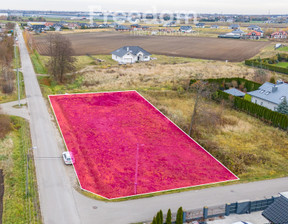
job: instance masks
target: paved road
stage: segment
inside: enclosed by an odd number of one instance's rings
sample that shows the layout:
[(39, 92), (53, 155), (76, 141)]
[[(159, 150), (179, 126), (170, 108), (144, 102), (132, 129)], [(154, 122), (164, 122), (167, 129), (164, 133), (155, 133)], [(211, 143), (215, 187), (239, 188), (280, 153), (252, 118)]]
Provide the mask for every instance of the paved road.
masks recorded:
[(17, 107), (18, 105), (18, 101), (16, 101), (0, 104), (0, 108), (4, 114), (7, 114), (24, 118), (29, 121), (30, 117), (27, 106), (25, 104), (27, 103), (27, 101), (26, 99), (22, 99), (20, 102), (20, 104), (25, 105), (23, 106), (19, 108)]
[(243, 184), (212, 188), (201, 190), (178, 193), (148, 198), (115, 203), (98, 201), (86, 197), (79, 193), (74, 189), (75, 185), (75, 176), (71, 167), (65, 167), (59, 157), (64, 148), (59, 132), (51, 120), (54, 118), (48, 114), (47, 107), (43, 98), (26, 48), (21, 34), (19, 39), (21, 58), (25, 84), (26, 93), (30, 115), (31, 132), (33, 145), (38, 147), (34, 152), (40, 199), (40, 204), (43, 218), (45, 224), (52, 224), (56, 223), (63, 224), (77, 224), (81, 223), (86, 224), (109, 224), (111, 223), (124, 224), (141, 221), (149, 220), (161, 209), (166, 212), (170, 207), (174, 213), (181, 206), (187, 210), (200, 208), (206, 206), (220, 205), (229, 202), (248, 199), (253, 200), (273, 196), (280, 192), (288, 191), (288, 178), (284, 178), (272, 180)]
[(63, 175), (65, 172), (61, 159), (59, 158), (60, 150), (58, 147), (54, 129), (51, 124), (51, 118), (47, 110), (47, 107), (41, 93), (35, 73), (27, 50), (24, 41), (21, 31), (18, 26), (17, 30), (19, 37), (19, 44), (22, 68), (24, 76), (25, 88), (30, 116), (30, 122), (32, 141), (33, 146), (38, 147), (34, 152), (37, 178), (39, 189), (40, 203), (42, 215), (45, 223), (49, 224), (60, 223), (74, 223), (76, 224), (81, 223), (74, 196), (74, 191), (67, 176), (68, 175)]

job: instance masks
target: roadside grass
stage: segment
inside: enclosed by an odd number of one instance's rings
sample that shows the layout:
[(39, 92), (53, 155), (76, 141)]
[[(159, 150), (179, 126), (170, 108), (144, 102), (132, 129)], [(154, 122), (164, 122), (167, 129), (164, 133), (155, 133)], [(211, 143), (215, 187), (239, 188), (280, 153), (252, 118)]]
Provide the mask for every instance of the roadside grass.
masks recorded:
[(5, 138), (0, 140), (0, 153), (1, 151), (0, 164), (4, 174), (4, 186), (3, 211), (3, 223), (42, 223), (41, 218), (38, 196), (36, 178), (33, 158), (29, 159), (29, 168), (28, 195), (25, 194), (26, 188), (26, 165), (27, 157), (26, 157), (28, 149), (31, 148), (30, 132), (29, 127), (29, 122), (21, 118), (12, 116), (10, 117), (13, 130)]
[(48, 61), (48, 57), (42, 56), (35, 50), (34, 51), (31, 55), (30, 53), (30, 55), (33, 66), (36, 74), (47, 74), (48, 72), (46, 66), (45, 66)]

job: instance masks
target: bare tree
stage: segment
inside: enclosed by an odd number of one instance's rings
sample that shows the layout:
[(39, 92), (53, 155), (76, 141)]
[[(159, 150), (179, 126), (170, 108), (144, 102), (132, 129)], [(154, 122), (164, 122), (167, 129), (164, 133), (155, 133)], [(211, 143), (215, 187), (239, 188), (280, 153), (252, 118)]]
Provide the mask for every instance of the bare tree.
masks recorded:
[(267, 71), (261, 68), (259, 70), (258, 68), (255, 72), (253, 77), (253, 81), (263, 84), (264, 83), (267, 81), (269, 81), (271, 76), (270, 75)]
[(60, 34), (52, 34), (48, 36), (49, 46), (49, 53), (50, 59), (47, 64), (48, 70), (51, 76), (53, 76), (55, 80), (62, 83), (64, 80), (64, 75), (70, 72), (71, 72), (75, 71), (75, 67), (74, 64), (76, 60), (73, 56), (74, 52), (72, 48), (72, 44), (68, 38)]
[(208, 98), (216, 91), (217, 87), (206, 82), (200, 79), (203, 75), (202, 74), (198, 74), (196, 77), (199, 79), (194, 83), (193, 83), (191, 87), (193, 91), (194, 91), (196, 95), (193, 112), (191, 118), (190, 126), (188, 134), (191, 136), (194, 124), (195, 124), (195, 119), (198, 112), (201, 101), (204, 98)]

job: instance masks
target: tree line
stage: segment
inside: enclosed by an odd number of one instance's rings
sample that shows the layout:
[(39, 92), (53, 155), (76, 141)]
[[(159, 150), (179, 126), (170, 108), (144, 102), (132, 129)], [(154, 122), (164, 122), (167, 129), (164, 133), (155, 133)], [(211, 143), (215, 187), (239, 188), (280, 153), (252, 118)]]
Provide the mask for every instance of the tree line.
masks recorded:
[[(4, 33), (0, 38), (1, 39), (0, 44), (0, 85), (1, 91), (5, 94), (10, 94), (13, 92), (14, 88), (15, 72), (14, 74), (13, 68), (14, 50), (13, 52), (14, 46), (14, 40), (12, 36), (8, 36)], [(14, 25), (13, 28), (10, 23), (9, 27), (14, 29)]]

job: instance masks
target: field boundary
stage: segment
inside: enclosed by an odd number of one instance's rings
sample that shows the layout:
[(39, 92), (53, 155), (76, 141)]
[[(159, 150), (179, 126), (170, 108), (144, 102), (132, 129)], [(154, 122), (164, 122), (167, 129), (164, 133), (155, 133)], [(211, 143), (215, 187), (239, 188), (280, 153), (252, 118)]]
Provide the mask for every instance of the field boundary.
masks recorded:
[(110, 201), (117, 199), (128, 199), (141, 196), (151, 195), (163, 192), (169, 192), (173, 193), (173, 191), (179, 190), (183, 189), (183, 190), (187, 189), (192, 188), (217, 184), (229, 182), (232, 182), (240, 180), (238, 176), (233, 173), (217, 159), (210, 153), (191, 137), (186, 133), (177, 125), (166, 116), (136, 90), (127, 90), (123, 91), (112, 91), (96, 92), (76, 93), (62, 94), (52, 95), (48, 95), (49, 102), (52, 108), (59, 129), (62, 137), (66, 148), (69, 152), (69, 149), (66, 143), (66, 141), (61, 128), (58, 121), (53, 105), (51, 102), (50, 97), (56, 96), (75, 95), (82, 95), (106, 93), (116, 93), (131, 92), (135, 92), (142, 98), (153, 108), (165, 118), (169, 120), (173, 125), (183, 133), (190, 139), (194, 141), (200, 148), (204, 150), (204, 152), (214, 159), (216, 161), (225, 169), (237, 179), (232, 180), (228, 180), (216, 182), (211, 182), (209, 183), (192, 186), (176, 188), (165, 190), (156, 191), (147, 193), (139, 194), (128, 196), (122, 197), (108, 198), (99, 194), (90, 191), (83, 188), (80, 181), (76, 170), (74, 164), (72, 164), (75, 173), (81, 190), (92, 194)]

